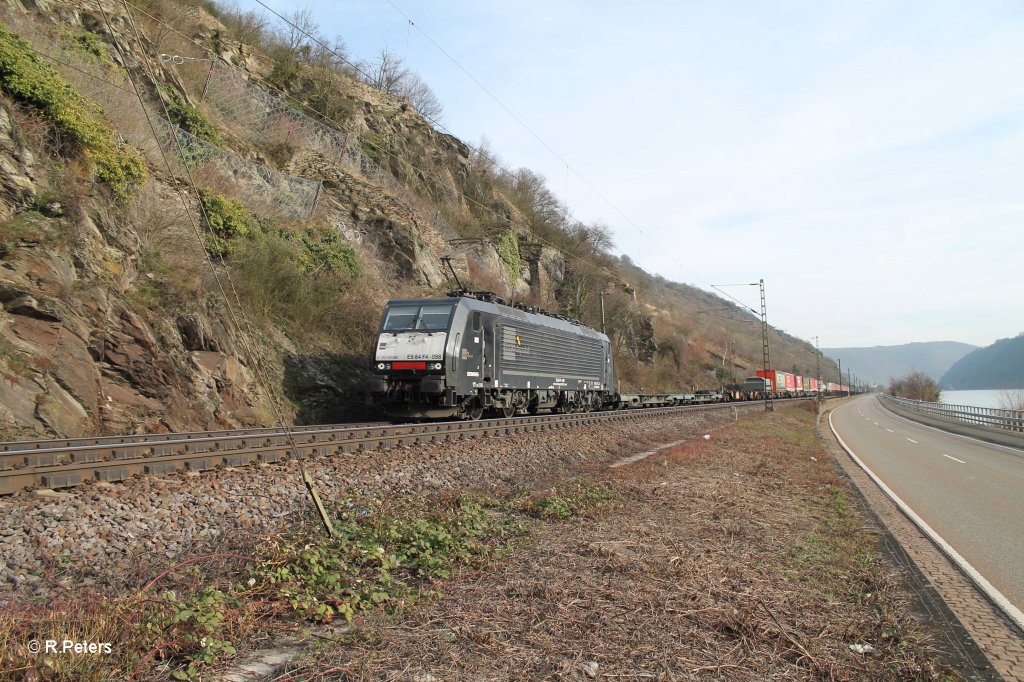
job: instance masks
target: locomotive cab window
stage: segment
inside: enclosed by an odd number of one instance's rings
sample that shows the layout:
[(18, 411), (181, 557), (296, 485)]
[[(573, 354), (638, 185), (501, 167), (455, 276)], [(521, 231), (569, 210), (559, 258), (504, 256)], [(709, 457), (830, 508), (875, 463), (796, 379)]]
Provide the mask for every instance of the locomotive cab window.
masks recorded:
[(436, 331), (447, 330), (453, 307), (449, 305), (425, 305), (420, 308), (418, 320), (415, 328), (419, 330), (431, 330)]
[(411, 305), (409, 306), (396, 306), (389, 308), (383, 326), (383, 331), (406, 331), (410, 330), (433, 331), (447, 330), (453, 307), (449, 305)]

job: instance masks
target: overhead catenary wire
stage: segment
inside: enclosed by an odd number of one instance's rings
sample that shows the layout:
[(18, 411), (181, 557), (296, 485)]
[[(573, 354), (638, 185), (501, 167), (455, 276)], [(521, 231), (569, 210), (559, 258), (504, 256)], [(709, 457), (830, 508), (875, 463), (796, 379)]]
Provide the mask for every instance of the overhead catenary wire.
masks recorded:
[[(680, 267), (706, 285), (710, 285), (698, 273), (687, 267), (660, 244), (646, 234), (644, 230), (592, 183), (578, 171), (556, 150), (549, 144), (512, 110), (453, 56), (446, 50), (418, 24), (391, 0), (384, 0), (388, 4), (433, 45), (461, 71), (508, 114), (559, 161), (581, 181), (597, 196), (640, 234), (641, 240), (645, 237), (655, 246)], [(254, 0), (265, 7), (267, 6), (261, 0)]]
[[(374, 78), (358, 65), (301, 27), (260, 0), (253, 0), (260, 6), (306, 38), (333, 55), (343, 63), (350, 67), (368, 83), (372, 83)], [(532, 235), (536, 241), (557, 251), (570, 260), (588, 267), (596, 272), (617, 279), (621, 278), (619, 274), (597, 265), (578, 255), (567, 251), (555, 244), (542, 238), (534, 231)], [(156, 17), (126, 0), (122, 0), (144, 15), (194, 44), (211, 55), (215, 54), (207, 47)], [(303, 108), (332, 123), (340, 129), (344, 130), (344, 125), (334, 119), (323, 115), (289, 94), (261, 80), (262, 85), (294, 102)], [(426, 169), (420, 168), (385, 149), (369, 140), (362, 140), (373, 148), (382, 153), (440, 183), (439, 178)], [(483, 149), (467, 144), (478, 155), (510, 176), (515, 176), (496, 159), (488, 154)], [(504, 217), (491, 208), (456, 189), (456, 191), (463, 199), (500, 219)], [(441, 122), (420, 112), (421, 116), (436, 128), (454, 137), (458, 137)], [(411, 27), (414, 26), (432, 42), (436, 44), (426, 33), (409, 18), (405, 17)], [(670, 252), (659, 248), (666, 253), (683, 269), (694, 274), (697, 279), (702, 279), (672, 257)], [(567, 202), (563, 202), (564, 209), (562, 214), (575, 216), (568, 206)], [(622, 215), (643, 235), (643, 231), (624, 214)], [(611, 202), (598, 192), (599, 196), (617, 211), (616, 207), (612, 206)], [(571, 168), (569, 164), (563, 160), (567, 170), (567, 175)], [(613, 247), (621, 255), (625, 255), (624, 250)], [(460, 69), (464, 70), (475, 81), (471, 74), (456, 62)], [(596, 188), (590, 187), (596, 192)], [(443, 48), (437, 47), (444, 52)], [(575, 170), (571, 171), (578, 175)], [(589, 185), (586, 180), (580, 176)]]
[[(268, 6), (260, 0), (254, 0), (276, 17), (317, 45), (335, 56), (369, 82), (373, 78), (357, 65), (301, 27)], [(586, 267), (597, 273), (616, 279), (621, 279), (620, 274), (569, 251), (542, 237), (534, 231), (530, 234), (535, 241), (556, 251), (569, 260)], [(261, 79), (260, 84), (342, 130), (346, 127), (334, 118), (325, 116), (297, 98)], [(362, 140), (379, 152), (439, 183), (444, 181), (429, 170), (415, 165), (370, 140)], [(142, 10), (127, 0), (121, 1), (210, 54), (215, 55), (212, 50), (158, 18)], [(456, 193), (471, 204), (499, 219), (506, 218), (489, 206), (467, 195), (456, 188)], [(467, 145), (482, 157), (496, 166), (501, 168), (501, 164), (481, 150), (471, 145)], [(439, 122), (427, 116), (422, 117), (441, 131), (456, 136)], [(237, 69), (233, 64), (227, 67)], [(503, 168), (510, 176), (512, 173)]]

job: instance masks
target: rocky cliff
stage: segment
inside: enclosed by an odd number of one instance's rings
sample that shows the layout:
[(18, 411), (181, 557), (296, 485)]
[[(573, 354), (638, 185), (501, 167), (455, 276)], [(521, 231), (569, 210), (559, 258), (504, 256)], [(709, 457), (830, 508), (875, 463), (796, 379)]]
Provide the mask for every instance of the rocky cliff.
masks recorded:
[(362, 415), (359, 396), (366, 356), (382, 303), (390, 297), (442, 294), (454, 283), (440, 257), (449, 255), (459, 281), (567, 313), (597, 327), (599, 291), (607, 290), (608, 323), (625, 387), (657, 388), (699, 383), (725, 361), (709, 350), (719, 341), (671, 311), (659, 286), (630, 287), (640, 276), (610, 258), (600, 229), (574, 224), (541, 179), (526, 170), (507, 171), (484, 153), (438, 130), (405, 101), (370, 87), (325, 54), (260, 33), (245, 40), (217, 8), (172, 0), (135, 3), (11, 0), (0, 14), (0, 269), (0, 437), (197, 429), (298, 420), (329, 421)]

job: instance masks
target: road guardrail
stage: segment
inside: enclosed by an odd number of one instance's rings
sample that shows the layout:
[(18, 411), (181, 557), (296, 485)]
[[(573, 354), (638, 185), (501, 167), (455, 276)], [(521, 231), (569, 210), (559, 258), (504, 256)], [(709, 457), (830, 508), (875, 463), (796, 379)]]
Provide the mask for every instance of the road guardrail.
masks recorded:
[(987, 408), (920, 401), (885, 395), (880, 395), (881, 403), (891, 411), (912, 420), (952, 432), (1003, 445), (1024, 449), (1024, 411)]

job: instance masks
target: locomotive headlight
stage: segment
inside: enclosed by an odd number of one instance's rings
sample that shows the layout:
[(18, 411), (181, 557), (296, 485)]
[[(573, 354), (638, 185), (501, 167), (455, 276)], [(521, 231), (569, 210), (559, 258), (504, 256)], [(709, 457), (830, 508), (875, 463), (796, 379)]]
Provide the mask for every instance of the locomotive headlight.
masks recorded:
[(377, 364), (377, 369), (380, 370), (384, 370), (386, 367), (385, 363), (382, 362)]
[(438, 370), (442, 369), (442, 363), (438, 362), (431, 365), (431, 369)]

